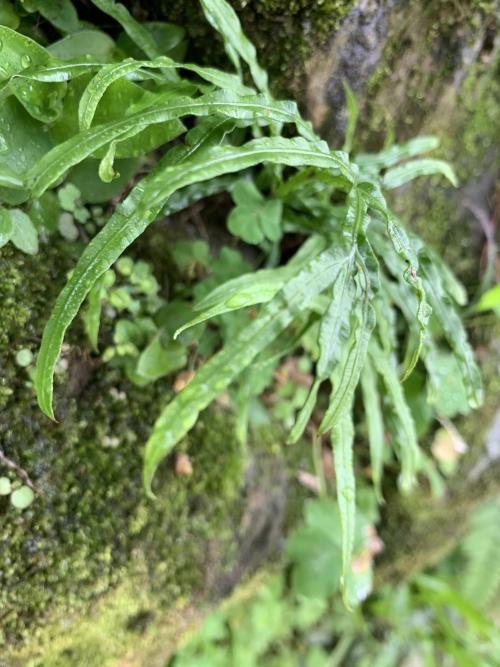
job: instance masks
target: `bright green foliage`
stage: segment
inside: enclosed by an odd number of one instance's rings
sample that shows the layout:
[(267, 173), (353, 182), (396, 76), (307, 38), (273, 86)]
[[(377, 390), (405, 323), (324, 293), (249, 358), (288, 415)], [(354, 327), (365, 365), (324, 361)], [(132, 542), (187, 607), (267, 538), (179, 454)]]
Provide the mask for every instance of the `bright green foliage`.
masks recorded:
[(500, 587), (500, 499), (497, 498), (479, 506), (473, 513), (467, 534), (462, 544), (463, 551), (467, 558), (467, 564), (461, 587), (464, 594), (478, 607), (484, 607), (497, 598)]
[(276, 242), (282, 237), (281, 222), (283, 204), (280, 199), (273, 199), (266, 201), (252, 181), (242, 180), (235, 183), (232, 194), (235, 205), (228, 217), (227, 223), (229, 231), (234, 235), (251, 244), (259, 244), (266, 238), (270, 241)]
[(14, 29), (18, 28), (20, 22), (20, 18), (15, 8), (12, 3), (8, 0), (2, 0), (0, 3), (0, 24), (5, 25), (10, 28)]
[(31, 5), (31, 9), (37, 11), (55, 27), (63, 33), (71, 33), (79, 30), (79, 22), (77, 13), (71, 1), (69, 0), (35, 0)]
[(384, 447), (384, 429), (381, 396), (378, 391), (376, 377), (373, 366), (368, 358), (360, 378), (370, 449), (370, 456), (373, 482), (378, 501), (382, 501), (382, 491), (381, 487), (383, 467)]
[(234, 664), (249, 667), (293, 667), (303, 665), (310, 667), (328, 667), (327, 653), (309, 642), (301, 642), (296, 648), (290, 641), (294, 633), (306, 636), (314, 634), (327, 607), (326, 602), (320, 599), (286, 596), (284, 581), (276, 576), (267, 580), (257, 593), (250, 598), (209, 616), (197, 634), (167, 663), (169, 667), (221, 667)]
[(125, 6), (112, 0), (93, 0), (94, 4), (100, 9), (111, 16), (122, 26), (129, 37), (148, 57), (153, 58), (160, 54), (157, 46), (153, 38), (147, 30), (133, 18)]
[(0, 209), (0, 247), (4, 246), (11, 238), (13, 230), (13, 223), (12, 218), (9, 212), (5, 209)]
[[(94, 4), (120, 24), (125, 32), (117, 40), (128, 57), (102, 32), (77, 26), (66, 2), (57, 18), (48, 2), (44, 14), (67, 36), (46, 49), (23, 33), (1, 26), (0, 119), (14, 129), (0, 144), (0, 197), (10, 208), (0, 208), (0, 245), (10, 240), (26, 252), (36, 252), (37, 235), (28, 213), (38, 220), (55, 207), (50, 188), (58, 187), (69, 171), (69, 182), (57, 192), (63, 212), (56, 224), (68, 240), (79, 237), (77, 222), (87, 224), (84, 190), (90, 203), (104, 202), (121, 193), (128, 179), (138, 171), (142, 157), (161, 147), (163, 154), (120, 202), (102, 229), (90, 239), (51, 312), (38, 355), (35, 382), (39, 406), (53, 419), (53, 376), (66, 331), (87, 299), (84, 323), (92, 347), (96, 348), (103, 300), (121, 315), (103, 359), (121, 366), (135, 383), (150, 382), (183, 366), (187, 345), (197, 341), (191, 327), (215, 316), (225, 345), (213, 354), (217, 342), (206, 333), (198, 342), (208, 358), (191, 380), (160, 413), (145, 449), (144, 481), (149, 494), (156, 467), (194, 425), (201, 410), (229, 388), (239, 409), (238, 432), (244, 443), (250, 403), (271, 381), (278, 359), (303, 346), (316, 364), (313, 381), (290, 437), (295, 441), (303, 434), (326, 382), (331, 384), (330, 400), (317, 431), (331, 434), (336, 467), (342, 537), (344, 595), (349, 603), (356, 510), (353, 446), (353, 406), (360, 379), (366, 394), (385, 386), (387, 399), (382, 406), (376, 394), (367, 398), (368, 428), (375, 483), (380, 496), (386, 429), (402, 466), (402, 488), (408, 490), (425, 464), (418, 452), (415, 425), (400, 382), (408, 377), (422, 355), (436, 406), (441, 380), (430, 362), (438, 347), (427, 329), (433, 306), (433, 332), (443, 333), (459, 368), (469, 407), (481, 403), (481, 379), (454, 304), (464, 305), (463, 289), (438, 259), (413, 235), (408, 235), (388, 207), (382, 192), (419, 176), (437, 174), (456, 182), (452, 169), (442, 161), (419, 156), (438, 146), (435, 138), (425, 137), (351, 160), (345, 151), (332, 151), (301, 117), (294, 102), (273, 100), (268, 90), (267, 75), (257, 63), (255, 48), (243, 34), (236, 14), (225, 0), (201, 0), (207, 20), (220, 33), (236, 74), (174, 61), (170, 56), (182, 37), (173, 27), (138, 23), (124, 6), (111, 0), (94, 0)], [(239, 270), (207, 280), (190, 306), (158, 302), (154, 277), (139, 263), (119, 262), (121, 254), (160, 216), (174, 213), (205, 197), (224, 190), (230, 192), (236, 205), (227, 217), (228, 230), (248, 243), (257, 244), (266, 256), (265, 267), (255, 273)], [(287, 264), (280, 264), (279, 239), (288, 232), (309, 237)], [(357, 112), (354, 97), (347, 89), (349, 116), (347, 150), (351, 150)], [(124, 279), (115, 285), (106, 283), (114, 264)], [(242, 62), (248, 67), (258, 93), (244, 82)], [(205, 262), (208, 254), (199, 247), (191, 260)], [(399, 310), (407, 323), (402, 344)]]
[(401, 462), (402, 468), (402, 485), (404, 490), (410, 490), (414, 482), (415, 475), (418, 469), (418, 461), (419, 453), (415, 425), (409, 408), (405, 399), (402, 387), (397, 380), (397, 373), (395, 368), (383, 353), (381, 349), (373, 339), (370, 346), (370, 358), (373, 366), (379, 374), (381, 379), (385, 386), (385, 395), (391, 411), (391, 422), (393, 426), (392, 432)]
[[(172, 324), (168, 315), (173, 313), (172, 304), (168, 305), (158, 294), (159, 286), (152, 273), (151, 266), (142, 260), (134, 262), (131, 258), (124, 256), (116, 264), (116, 271), (110, 270), (103, 275), (91, 290), (82, 316), (86, 333), (94, 350), (98, 351), (98, 338), (103, 304), (107, 303), (112, 308), (107, 316), (114, 320), (113, 344), (103, 351), (103, 360), (118, 368), (123, 368), (128, 378), (136, 385), (143, 386), (183, 367), (186, 362), (186, 344), (172, 340)], [(187, 303), (187, 313), (191, 312)], [(166, 325), (161, 323), (167, 319)]]
[(352, 576), (351, 563), (354, 547), (354, 535), (356, 519), (355, 492), (355, 480), (353, 460), (353, 449), (354, 429), (350, 411), (344, 411), (333, 425), (332, 439), (335, 461), (338, 501), (342, 531), (342, 559), (343, 565), (341, 581), (343, 586), (345, 603), (349, 606), (352, 587), (350, 580)]
[(239, 58), (241, 57), (249, 67), (253, 80), (260, 91), (264, 92), (268, 92), (267, 83), (267, 74), (259, 65), (257, 61), (256, 52), (255, 48), (243, 33), (239, 20), (235, 12), (225, 0), (200, 0), (206, 17), (210, 24), (222, 35), (227, 54), (239, 72), (240, 70)]
[[(293, 565), (292, 570), (292, 587), (296, 594), (317, 599), (328, 599), (338, 591), (343, 562), (341, 533), (342, 515), (341, 503), (336, 503), (329, 499), (309, 501), (305, 507), (305, 526), (294, 531), (288, 540), (286, 547), (286, 555)], [(349, 589), (352, 599), (347, 600), (348, 604), (356, 604), (365, 598), (371, 587), (371, 571), (367, 570), (348, 574), (352, 578)], [(353, 553), (359, 556), (367, 546), (367, 532), (368, 522), (360, 511), (355, 531), (351, 536)]]
[[(339, 586), (339, 577), (342, 565), (339, 510), (337, 504), (330, 499), (308, 501), (305, 508), (305, 525), (292, 533), (287, 542), (285, 550), (291, 565), (291, 588), (287, 584), (287, 577), (281, 574), (268, 578), (249, 599), (237, 601), (209, 616), (199, 631), (167, 663), (169, 667), (193, 667), (200, 665), (214, 667), (235, 664), (251, 667), (263, 666), (274, 667), (330, 667), (335, 654), (327, 644), (340, 633), (341, 606), (335, 596)], [(353, 589), (358, 601), (365, 599), (370, 590), (372, 570), (368, 565), (354, 576)], [(361, 514), (356, 536), (356, 554), (361, 555), (367, 547), (367, 519)], [(358, 625), (354, 618), (347, 621), (349, 634)]]
[(500, 312), (500, 284), (498, 284), (488, 290), (482, 295), (478, 302), (475, 306), (475, 310), (479, 311), (483, 311), (491, 309), (497, 312)]
[(79, 189), (71, 183), (68, 183), (58, 190), (58, 197), (61, 208), (69, 212), (75, 212), (77, 205), (77, 201), (80, 195)]
[(382, 181), (385, 188), (392, 189), (400, 186), (410, 181), (419, 176), (438, 174), (445, 176), (455, 187), (459, 184), (454, 173), (449, 164), (441, 160), (429, 159), (407, 161), (404, 165), (398, 166), (388, 170), (385, 174)]
[(394, 166), (401, 162), (430, 151), (434, 150), (439, 147), (439, 141), (436, 137), (430, 136), (423, 136), (411, 140), (404, 144), (393, 145), (375, 154), (360, 154), (356, 156), (356, 162), (364, 171), (376, 174), (379, 170), (389, 168)]
[(25, 212), (20, 209), (0, 209), (0, 247), (4, 245), (9, 241), (13, 243), (18, 249), (28, 254), (36, 254), (38, 250), (38, 237), (37, 232), (30, 218)]
[(323, 505), (313, 504), (306, 507), (306, 526), (294, 532), (289, 538), (286, 548), (286, 554), (288, 558), (294, 565), (292, 569), (292, 585), (297, 594), (313, 598), (328, 598), (338, 591), (341, 572), (342, 556), (339, 538), (340, 534), (340, 520), (338, 508), (332, 501), (324, 501)]

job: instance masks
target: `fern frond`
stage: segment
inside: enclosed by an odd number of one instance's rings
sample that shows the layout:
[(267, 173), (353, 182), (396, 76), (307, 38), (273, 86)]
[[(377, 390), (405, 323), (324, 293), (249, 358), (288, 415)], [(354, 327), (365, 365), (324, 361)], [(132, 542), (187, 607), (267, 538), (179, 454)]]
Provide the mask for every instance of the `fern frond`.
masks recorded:
[(465, 595), (479, 607), (486, 607), (500, 590), (500, 497), (479, 506), (472, 515), (468, 532), (463, 542), (462, 548), (467, 558), (467, 564), (462, 589)]

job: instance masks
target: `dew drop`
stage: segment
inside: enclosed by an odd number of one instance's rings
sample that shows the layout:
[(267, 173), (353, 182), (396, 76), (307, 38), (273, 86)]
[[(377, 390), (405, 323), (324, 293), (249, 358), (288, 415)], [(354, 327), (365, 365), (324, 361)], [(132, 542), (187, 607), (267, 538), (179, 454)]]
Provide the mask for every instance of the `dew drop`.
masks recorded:
[(4, 153), (8, 151), (8, 144), (4, 136), (0, 134), (0, 153)]
[(31, 64), (31, 57), (28, 55), (26, 54), (21, 57), (21, 66), (24, 68), (28, 68)]

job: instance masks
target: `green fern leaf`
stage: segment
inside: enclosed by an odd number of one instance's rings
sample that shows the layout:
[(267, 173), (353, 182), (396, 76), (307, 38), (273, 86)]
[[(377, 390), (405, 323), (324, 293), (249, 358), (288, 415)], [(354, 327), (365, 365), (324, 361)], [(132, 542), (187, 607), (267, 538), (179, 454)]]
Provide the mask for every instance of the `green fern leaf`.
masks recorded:
[(421, 251), (421, 263), (424, 274), (424, 282), (434, 314), (440, 325), (447, 339), (450, 346), (455, 353), (466, 389), (470, 407), (475, 408), (480, 406), (483, 400), (483, 390), (480, 372), (474, 358), (474, 352), (468, 341), (461, 321), (447, 294), (439, 271), (426, 254)]
[[(241, 120), (257, 120), (264, 123), (274, 122), (297, 122), (299, 131), (303, 128), (295, 103), (269, 101), (262, 97), (243, 97), (224, 91), (219, 91), (194, 99), (180, 97), (152, 107), (120, 120), (109, 122), (83, 131), (55, 147), (36, 164), (31, 168), (27, 175), (34, 196), (39, 196), (54, 183), (58, 181), (69, 168), (77, 164), (111, 142), (131, 137), (152, 124), (172, 122), (170, 137), (167, 141), (176, 137), (183, 131), (183, 126), (177, 119), (185, 115), (205, 116), (217, 114)], [(330, 155), (330, 163), (334, 161), (344, 175), (352, 181), (354, 174), (343, 153), (335, 152)]]
[(413, 180), (418, 177), (439, 174), (445, 176), (456, 188), (458, 185), (458, 180), (453, 170), (449, 164), (441, 160), (433, 159), (422, 159), (418, 160), (413, 160), (388, 170), (383, 177), (383, 186), (388, 189), (393, 189)]
[(386, 169), (392, 167), (402, 161), (433, 150), (439, 146), (439, 141), (437, 137), (431, 136), (422, 136), (413, 139), (404, 144), (396, 144), (376, 154), (358, 154), (355, 160), (358, 165), (364, 170), (377, 172), (382, 169)]
[(244, 328), (236, 338), (228, 343), (199, 370), (193, 379), (163, 411), (157, 421), (146, 446), (144, 476), (146, 489), (150, 495), (152, 478), (159, 463), (186, 434), (194, 424), (200, 411), (206, 407), (241, 373), (245, 370), (258, 354), (264, 350), (292, 321), (296, 313), (306, 308), (315, 295), (319, 294), (331, 284), (337, 275), (342, 261), (337, 246), (334, 245), (311, 259), (302, 269), (298, 263), (294, 265), (297, 273), (268, 305), (264, 307), (258, 318)]
[(237, 53), (248, 65), (254, 81), (258, 89), (263, 92), (268, 92), (268, 88), (267, 73), (259, 65), (257, 61), (256, 51), (254, 46), (243, 33), (237, 14), (229, 4), (223, 0), (200, 0), (202, 8), (209, 23), (223, 36), (226, 48), (228, 47), (229, 54), (235, 65), (238, 67), (235, 57)]
[(481, 505), (473, 512), (467, 534), (462, 544), (463, 550), (468, 560), (462, 584), (462, 592), (479, 607), (485, 608), (500, 590), (500, 500), (498, 498)]
[(353, 445), (354, 429), (350, 407), (336, 420), (332, 431), (331, 438), (334, 456), (337, 493), (342, 529), (342, 586), (344, 603), (350, 609), (352, 568), (351, 563), (354, 545), (356, 512), (355, 493), (355, 480), (353, 460)]
[(402, 389), (395, 365), (391, 359), (385, 354), (376, 341), (372, 339), (369, 350), (371, 362), (381, 378), (387, 392), (386, 396), (391, 408), (391, 413), (393, 417), (395, 442), (397, 446), (402, 466), (402, 487), (404, 491), (409, 491), (414, 484), (419, 462), (419, 451), (414, 421)]
[(381, 488), (383, 468), (384, 449), (385, 445), (384, 428), (380, 396), (378, 390), (376, 378), (371, 362), (368, 359), (361, 374), (361, 386), (368, 433), (373, 484), (378, 501), (382, 503), (382, 492)]
[(240, 147), (213, 147), (203, 153), (203, 160), (197, 161), (196, 156), (177, 165), (156, 169), (136, 186), (127, 198), (117, 209), (105, 227), (89, 244), (82, 255), (69, 281), (57, 299), (45, 329), (38, 358), (35, 384), (40, 408), (53, 419), (52, 397), (53, 372), (59, 355), (65, 332), (77, 313), (88, 292), (97, 280), (118, 258), (121, 254), (156, 218), (169, 198), (176, 190), (194, 183), (251, 167), (262, 162), (269, 162), (294, 166), (310, 165), (337, 170), (339, 165), (345, 166), (335, 155), (325, 154), (303, 139), (290, 140), (279, 138), (256, 139)]
[(134, 43), (151, 59), (161, 56), (161, 53), (153, 38), (144, 26), (136, 21), (125, 6), (112, 0), (92, 0), (93, 4), (97, 6), (100, 10), (115, 19), (123, 28)]

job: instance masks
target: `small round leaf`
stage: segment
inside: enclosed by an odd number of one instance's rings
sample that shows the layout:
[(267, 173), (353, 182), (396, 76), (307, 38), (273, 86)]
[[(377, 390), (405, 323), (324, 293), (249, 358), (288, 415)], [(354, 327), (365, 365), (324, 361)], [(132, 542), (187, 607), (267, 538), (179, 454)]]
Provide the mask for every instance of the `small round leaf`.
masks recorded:
[(38, 253), (38, 233), (29, 216), (23, 211), (19, 209), (11, 209), (10, 213), (12, 220), (13, 229), (12, 230), (11, 241), (19, 250), (32, 255)]
[(0, 496), (5, 495), (9, 495), (11, 492), (11, 483), (9, 479), (9, 478), (2, 476), (4, 477), (0, 477)]
[(15, 358), (17, 364), (22, 367), (27, 367), (32, 363), (33, 359), (33, 354), (28, 348), (24, 348), (19, 350)]
[(18, 509), (22, 510), (27, 508), (34, 500), (34, 494), (32, 490), (28, 486), (24, 485), (17, 489), (13, 492), (10, 498), (12, 505)]
[(0, 208), (0, 247), (4, 246), (10, 239), (12, 235), (13, 227), (12, 221), (11, 217), (9, 213), (6, 209)]

